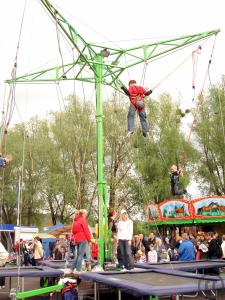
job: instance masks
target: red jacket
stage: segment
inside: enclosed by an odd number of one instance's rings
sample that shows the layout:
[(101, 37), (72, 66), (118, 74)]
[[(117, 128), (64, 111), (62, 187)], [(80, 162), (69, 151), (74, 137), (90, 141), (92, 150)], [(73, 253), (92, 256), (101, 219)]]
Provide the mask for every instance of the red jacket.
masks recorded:
[(144, 87), (134, 85), (130, 85), (132, 86), (129, 86), (129, 94), (130, 96), (129, 97), (131, 102), (135, 107), (135, 103), (137, 99), (137, 95), (138, 96), (140, 97), (139, 101), (144, 101), (144, 96), (149, 92), (147, 91), (143, 88)]
[(98, 245), (99, 244), (95, 243), (93, 244), (92, 245), (92, 259), (94, 260), (98, 258)]
[(89, 242), (91, 241), (91, 235), (86, 218), (85, 218), (80, 215), (76, 215), (73, 222), (73, 229), (72, 227), (73, 235), (76, 244), (77, 243), (86, 240)]

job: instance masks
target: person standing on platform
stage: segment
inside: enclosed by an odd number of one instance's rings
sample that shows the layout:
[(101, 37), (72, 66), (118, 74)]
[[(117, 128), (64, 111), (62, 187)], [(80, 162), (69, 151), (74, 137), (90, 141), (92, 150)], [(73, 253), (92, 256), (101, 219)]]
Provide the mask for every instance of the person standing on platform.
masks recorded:
[(40, 239), (37, 235), (34, 239), (33, 246), (33, 257), (35, 264), (35, 266), (39, 266), (41, 262), (42, 261), (44, 256), (44, 252), (43, 247), (40, 241)]
[(112, 244), (112, 263), (116, 263), (117, 261), (117, 229), (115, 220), (116, 218), (117, 213), (116, 213), (115, 209), (111, 208), (109, 208), (108, 215), (108, 228), (111, 232), (112, 234), (111, 238)]
[(74, 219), (73, 223), (73, 227), (72, 230), (75, 243), (75, 246), (77, 250), (77, 255), (74, 262), (73, 267), (75, 271), (79, 272), (81, 271), (82, 263), (85, 254), (88, 249), (88, 245), (91, 241), (91, 235), (88, 224), (87, 219), (87, 212), (85, 209), (81, 209)]
[[(4, 267), (6, 263), (7, 259), (9, 255), (9, 254), (1, 242), (0, 240), (0, 267)], [(5, 288), (5, 277), (0, 277), (0, 290)]]
[(123, 209), (121, 212), (121, 219), (118, 223), (117, 228), (118, 232), (117, 235), (119, 245), (119, 249), (121, 254), (121, 259), (125, 268), (125, 269), (129, 270), (134, 268), (133, 267), (131, 252), (131, 245), (133, 233), (133, 222), (129, 218), (126, 210)]

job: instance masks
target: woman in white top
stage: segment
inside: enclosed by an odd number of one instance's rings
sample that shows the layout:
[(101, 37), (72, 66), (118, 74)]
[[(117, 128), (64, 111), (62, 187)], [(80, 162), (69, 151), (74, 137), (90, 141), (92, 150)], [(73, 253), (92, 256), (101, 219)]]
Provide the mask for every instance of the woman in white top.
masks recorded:
[(222, 242), (221, 246), (223, 254), (222, 258), (225, 259), (225, 235), (223, 235), (222, 238)]
[(126, 210), (122, 210), (121, 213), (121, 219), (118, 223), (117, 228), (117, 232), (118, 244), (121, 256), (121, 259), (125, 268), (129, 270), (134, 268), (133, 267), (131, 252), (131, 244), (133, 233), (133, 223), (129, 218), (127, 213)]
[(40, 239), (38, 236), (34, 238), (33, 253), (33, 257), (35, 262), (35, 266), (41, 265), (40, 264), (41, 260), (43, 259), (44, 253), (43, 247), (40, 241)]
[[(7, 260), (9, 254), (1, 242), (0, 243), (0, 267), (4, 267)], [(0, 290), (4, 288), (5, 288), (5, 279), (4, 277), (0, 277)]]

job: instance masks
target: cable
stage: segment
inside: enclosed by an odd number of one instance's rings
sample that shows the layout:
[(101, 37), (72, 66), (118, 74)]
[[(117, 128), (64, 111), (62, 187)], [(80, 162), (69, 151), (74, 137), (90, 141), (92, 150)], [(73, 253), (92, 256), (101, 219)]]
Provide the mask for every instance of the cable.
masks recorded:
[[(196, 125), (197, 110), (203, 103), (203, 94), (207, 78), (211, 64), (214, 51), (216, 39), (217, 35), (215, 33), (214, 40), (211, 52), (209, 61), (208, 62), (207, 68), (204, 79), (203, 83), (199, 96), (199, 100), (198, 100), (195, 114), (193, 116), (193, 122), (192, 122), (190, 130), (187, 138), (185, 143), (186, 145), (189, 143), (193, 130)], [(181, 166), (184, 167), (187, 159), (187, 147), (184, 147), (184, 154), (181, 162)]]

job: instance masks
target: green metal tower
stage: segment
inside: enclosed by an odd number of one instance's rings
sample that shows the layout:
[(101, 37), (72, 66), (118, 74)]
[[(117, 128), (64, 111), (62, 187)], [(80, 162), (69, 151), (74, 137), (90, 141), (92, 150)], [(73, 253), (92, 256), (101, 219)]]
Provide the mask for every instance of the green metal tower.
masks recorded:
[[(98, 45), (86, 42), (82, 36), (74, 29), (58, 10), (57, 11), (48, 0), (39, 0), (58, 27), (68, 40), (76, 51), (76, 58), (70, 64), (61, 65), (48, 69), (17, 77), (10, 80), (5, 80), (8, 84), (38, 82), (52, 82), (70, 80), (78, 80), (95, 84), (96, 92), (96, 113), (97, 135), (97, 170), (98, 192), (99, 214), (99, 263), (103, 265), (105, 257), (105, 238), (107, 235), (107, 215), (108, 201), (106, 181), (104, 177), (103, 154), (104, 156), (103, 133), (103, 115), (102, 92), (102, 85), (108, 85), (116, 89), (122, 86), (120, 76), (127, 68), (131, 68), (139, 64), (158, 58), (176, 50), (180, 49), (217, 34), (220, 30), (214, 30), (206, 32), (183, 36), (127, 49), (115, 48)], [(125, 55), (127, 57), (126, 62), (122, 62)]]

